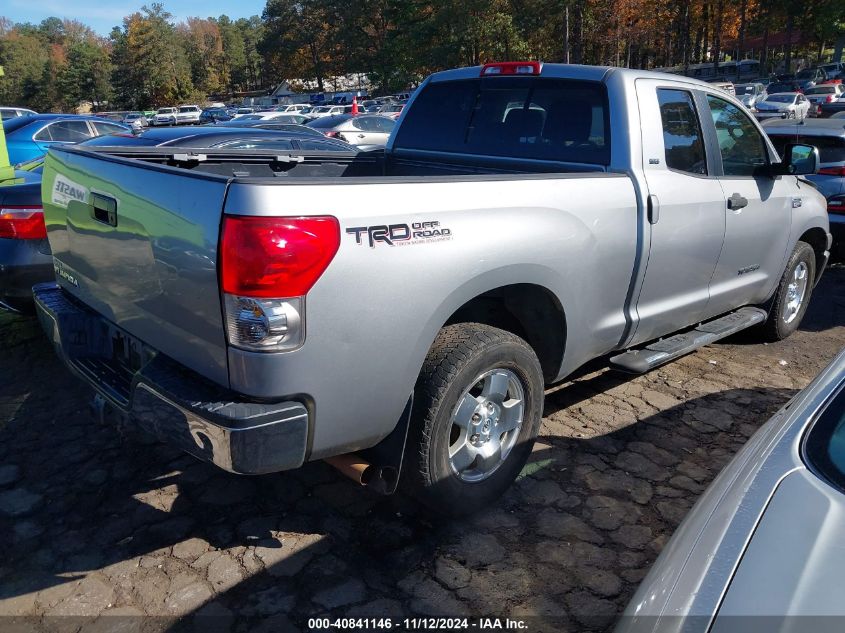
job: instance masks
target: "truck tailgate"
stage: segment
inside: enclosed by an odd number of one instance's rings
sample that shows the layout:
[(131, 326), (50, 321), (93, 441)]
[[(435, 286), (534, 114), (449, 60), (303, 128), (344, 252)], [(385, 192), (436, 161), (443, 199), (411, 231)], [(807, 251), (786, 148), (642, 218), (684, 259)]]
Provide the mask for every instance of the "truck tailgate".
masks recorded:
[(49, 151), (43, 171), (42, 192), (45, 219), (59, 284), (68, 292), (146, 344), (224, 386), (228, 386), (225, 331), (223, 327), (216, 265), (219, 228), (227, 184), (225, 177), (168, 168), (136, 160), (118, 158), (70, 148), (56, 148)]

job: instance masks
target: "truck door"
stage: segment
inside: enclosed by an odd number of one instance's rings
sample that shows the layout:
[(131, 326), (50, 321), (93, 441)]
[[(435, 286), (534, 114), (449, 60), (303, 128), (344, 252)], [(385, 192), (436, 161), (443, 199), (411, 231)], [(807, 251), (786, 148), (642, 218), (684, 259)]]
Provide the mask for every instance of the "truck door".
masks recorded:
[(759, 172), (772, 160), (762, 133), (743, 109), (714, 94), (706, 93), (705, 98), (709, 111), (705, 125), (705, 133), (716, 136), (713, 145), (718, 145), (719, 178), (725, 202), (722, 211), (725, 217), (725, 240), (710, 287), (710, 303), (707, 308), (708, 315), (717, 315), (747, 304), (762, 303), (770, 296), (781, 275), (789, 239), (793, 199), (800, 203), (795, 176), (772, 177)]
[(719, 257), (725, 232), (724, 195), (714, 172), (713, 158), (706, 151), (698, 108), (692, 91), (655, 80), (648, 79), (635, 82), (640, 114), (643, 151), (643, 170), (647, 187), (646, 196), (649, 217), (646, 240), (649, 247), (645, 274), (636, 304), (639, 323), (630, 345), (651, 340), (702, 320), (709, 298), (708, 287)]

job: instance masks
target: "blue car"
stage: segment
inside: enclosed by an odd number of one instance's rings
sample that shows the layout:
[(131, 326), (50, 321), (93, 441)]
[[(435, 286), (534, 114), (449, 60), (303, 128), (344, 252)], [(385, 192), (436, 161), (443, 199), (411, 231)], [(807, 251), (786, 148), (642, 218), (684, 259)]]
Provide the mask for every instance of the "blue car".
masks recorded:
[(797, 122), (793, 120), (768, 120), (763, 127), (779, 153), (782, 157), (787, 144), (792, 143), (812, 145), (818, 149), (820, 162), (818, 173), (805, 176), (807, 180), (811, 181), (826, 198), (831, 232), (834, 238), (832, 254), (836, 259), (845, 259), (845, 119), (831, 118), (827, 119), (807, 119)]
[(2, 121), (10, 160), (13, 165), (34, 159), (44, 154), (50, 146), (59, 143), (76, 143), (95, 137), (115, 133), (132, 131), (127, 126), (100, 117), (87, 115), (51, 114), (33, 114)]

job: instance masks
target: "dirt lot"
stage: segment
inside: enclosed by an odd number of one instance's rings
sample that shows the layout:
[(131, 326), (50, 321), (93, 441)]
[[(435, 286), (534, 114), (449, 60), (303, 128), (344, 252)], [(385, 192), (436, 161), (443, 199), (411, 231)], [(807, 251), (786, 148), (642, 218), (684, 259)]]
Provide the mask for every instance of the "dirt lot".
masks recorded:
[[(86, 389), (60, 366), (33, 319), (0, 316), (0, 554), (0, 614), (27, 616), (208, 615), (216, 630), (304, 630), (309, 616), (454, 615), (499, 616), (537, 614), (552, 618), (550, 629), (609, 628), (670, 535), (705, 486), (753, 432), (845, 346), (845, 267), (827, 271), (800, 332), (781, 344), (763, 345), (743, 336), (707, 348), (635, 380), (612, 373), (593, 374), (548, 392), (542, 437), (522, 479), (497, 506), (471, 520), (439, 524), (424, 519), (408, 499), (373, 497), (319, 462), (292, 473), (250, 478), (231, 476), (160, 445), (130, 441), (91, 421)], [(93, 621), (100, 630), (167, 628), (169, 620), (128, 617)], [(44, 618), (38, 626), (77, 630), (82, 619)], [(37, 620), (20, 621), (26, 629)]]

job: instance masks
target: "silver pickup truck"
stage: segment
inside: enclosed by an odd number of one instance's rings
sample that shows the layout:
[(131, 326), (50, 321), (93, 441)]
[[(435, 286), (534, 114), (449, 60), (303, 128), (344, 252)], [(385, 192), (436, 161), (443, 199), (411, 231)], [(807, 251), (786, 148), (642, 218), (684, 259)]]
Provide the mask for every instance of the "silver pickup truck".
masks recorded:
[(562, 380), (594, 358), (627, 372), (643, 372), (741, 329), (755, 326), (772, 341), (796, 330), (828, 258), (831, 241), (823, 197), (799, 175), (815, 171), (818, 153), (811, 146), (790, 146), (782, 163), (759, 126), (736, 99), (707, 84), (677, 77), (622, 69), (511, 62), (437, 73), (428, 78), (409, 101), (384, 153), (290, 153), (266, 147), (201, 149), (66, 147), (49, 150), (41, 193), (58, 282), (34, 288), (39, 315), (60, 356), (97, 391), (97, 412), (113, 414), (231, 472), (264, 473), (299, 467), (306, 460), (327, 459), (386, 491), (401, 485), (440, 513), (461, 514), (490, 504), (521, 472), (541, 423), (544, 385)]

